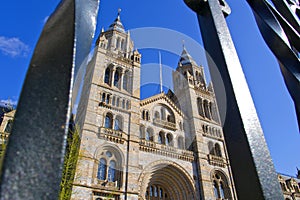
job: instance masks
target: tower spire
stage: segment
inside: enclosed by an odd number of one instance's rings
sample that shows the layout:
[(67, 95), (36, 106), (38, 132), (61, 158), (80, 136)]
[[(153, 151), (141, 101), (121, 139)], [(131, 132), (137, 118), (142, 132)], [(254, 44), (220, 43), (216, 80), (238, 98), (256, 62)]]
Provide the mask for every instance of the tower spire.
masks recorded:
[(160, 72), (160, 93), (163, 93), (163, 87), (162, 82), (163, 84), (162, 77), (162, 68), (161, 57), (161, 53), (159, 50), (159, 58)]
[(121, 20), (120, 19), (120, 14), (122, 10), (120, 7), (118, 10), (118, 14), (117, 19)]

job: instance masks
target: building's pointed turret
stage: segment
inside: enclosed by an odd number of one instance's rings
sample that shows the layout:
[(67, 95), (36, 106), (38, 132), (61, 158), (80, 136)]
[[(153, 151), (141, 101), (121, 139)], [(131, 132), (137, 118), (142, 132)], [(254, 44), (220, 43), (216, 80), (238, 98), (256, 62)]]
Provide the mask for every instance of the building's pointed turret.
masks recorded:
[(123, 25), (120, 19), (120, 17), (121, 9), (118, 9), (118, 13), (117, 17), (114, 22), (110, 25), (108, 31), (111, 30), (119, 31), (120, 32), (125, 33), (125, 30)]
[(182, 66), (189, 65), (197, 65), (196, 63), (190, 54), (189, 54), (184, 45), (183, 46), (183, 52), (182, 50), (180, 61), (179, 61)]
[(183, 50), (181, 54), (180, 59), (178, 63), (178, 66), (176, 70), (177, 71), (185, 77), (188, 81), (190, 85), (194, 85), (196, 87), (202, 88), (202, 89), (206, 88), (206, 83), (205, 79), (204, 70), (202, 66), (198, 66), (194, 59), (193, 58), (189, 53), (186, 48), (184, 44), (183, 46)]

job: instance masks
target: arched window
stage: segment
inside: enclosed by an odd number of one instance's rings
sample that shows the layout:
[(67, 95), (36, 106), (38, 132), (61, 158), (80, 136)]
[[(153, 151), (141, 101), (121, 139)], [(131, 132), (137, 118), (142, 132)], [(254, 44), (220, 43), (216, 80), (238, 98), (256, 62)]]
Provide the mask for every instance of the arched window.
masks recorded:
[(120, 75), (120, 71), (118, 70), (116, 70), (114, 76), (114, 86), (119, 88)]
[(117, 97), (116, 101), (116, 105), (118, 108), (120, 104), (119, 101), (120, 101), (119, 97)]
[(112, 101), (112, 105), (115, 106), (115, 96), (113, 96)]
[(125, 99), (123, 99), (122, 104), (122, 108), (125, 109)]
[(214, 155), (215, 155), (215, 151), (213, 142), (209, 141), (208, 144), (209, 154)]
[(142, 119), (145, 120), (145, 110), (143, 110), (142, 113)]
[(203, 102), (201, 98), (199, 96), (197, 99), (198, 113), (200, 116), (204, 117), (203, 108)]
[(112, 126), (112, 121), (113, 119), (111, 114), (109, 113), (107, 113), (105, 119), (105, 128), (110, 128), (111, 130)]
[(142, 124), (140, 127), (140, 139), (144, 139), (145, 137), (145, 128)]
[(215, 145), (215, 155), (219, 157), (222, 157), (221, 149), (219, 144), (217, 142)]
[(116, 47), (117, 49), (120, 48), (120, 38), (118, 37), (116, 41)]
[(216, 170), (212, 175), (212, 180), (214, 193), (216, 198), (219, 199), (231, 199), (231, 194), (230, 187), (228, 185), (228, 180), (225, 175), (221, 172)]
[(171, 134), (167, 134), (166, 139), (166, 145), (171, 146), (173, 146), (173, 140), (172, 142), (173, 138)]
[(108, 180), (109, 182), (113, 182), (115, 181), (116, 171), (116, 162), (114, 161), (110, 161), (109, 165), (108, 174)]
[(147, 128), (146, 132), (145, 139), (149, 141), (153, 141), (153, 133), (152, 129), (148, 128)]
[(105, 71), (105, 75), (104, 80), (105, 83), (110, 85), (110, 82), (111, 70), (108, 66)]
[(120, 131), (122, 128), (122, 121), (120, 117), (118, 115), (115, 120), (114, 126), (114, 130)]
[(106, 161), (104, 158), (101, 158), (99, 163), (98, 168), (97, 178), (101, 180), (105, 180), (106, 178), (106, 172), (107, 168), (106, 170), (107, 166)]
[(124, 74), (123, 79), (123, 89), (127, 91), (128, 91), (128, 83), (129, 73), (127, 70)]
[(209, 119), (211, 119), (209, 106), (209, 102), (206, 100), (204, 100), (203, 106), (204, 104), (204, 109), (205, 117)]
[(106, 96), (106, 94), (104, 92), (102, 95), (102, 102), (105, 102)]
[(107, 94), (106, 99), (106, 104), (109, 104), (110, 102), (110, 96), (111, 95)]
[(150, 112), (146, 111), (146, 117), (145, 115), (147, 121), (148, 119), (149, 121), (149, 113)]
[(158, 136), (158, 143), (161, 144), (162, 144), (163, 136), (162, 138), (162, 133), (160, 132)]
[(5, 128), (5, 132), (10, 133), (12, 128), (13, 122), (13, 120), (8, 120), (7, 124)]
[(150, 139), (150, 133), (148, 129), (147, 129), (145, 137), (145, 139), (149, 141)]
[(125, 50), (125, 42), (123, 38), (121, 41), (121, 49), (124, 50)]

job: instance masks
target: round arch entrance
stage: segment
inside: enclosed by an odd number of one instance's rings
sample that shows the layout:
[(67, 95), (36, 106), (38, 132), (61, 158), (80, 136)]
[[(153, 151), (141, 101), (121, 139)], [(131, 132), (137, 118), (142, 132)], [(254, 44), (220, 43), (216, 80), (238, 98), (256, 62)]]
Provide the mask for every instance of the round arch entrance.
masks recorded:
[(139, 192), (140, 190), (139, 199), (142, 200), (175, 200), (192, 199), (196, 199), (195, 192), (195, 186), (192, 179), (185, 169), (179, 165), (173, 162), (169, 161), (157, 161), (147, 166), (139, 178)]

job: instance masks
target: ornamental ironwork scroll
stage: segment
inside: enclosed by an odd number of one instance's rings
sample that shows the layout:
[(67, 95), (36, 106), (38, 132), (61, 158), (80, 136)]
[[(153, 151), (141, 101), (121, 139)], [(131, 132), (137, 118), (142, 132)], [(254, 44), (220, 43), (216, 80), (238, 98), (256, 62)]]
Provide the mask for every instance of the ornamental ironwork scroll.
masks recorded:
[(298, 127), (300, 130), (300, 63), (299, 59), (300, 43), (300, 20), (299, 22), (300, 13), (299, 0), (271, 0), (272, 3), (266, 0), (247, 0), (253, 12), (260, 31), (266, 43), (277, 58), (280, 68), (283, 77), (288, 90), (294, 102), (295, 107), (298, 120)]

